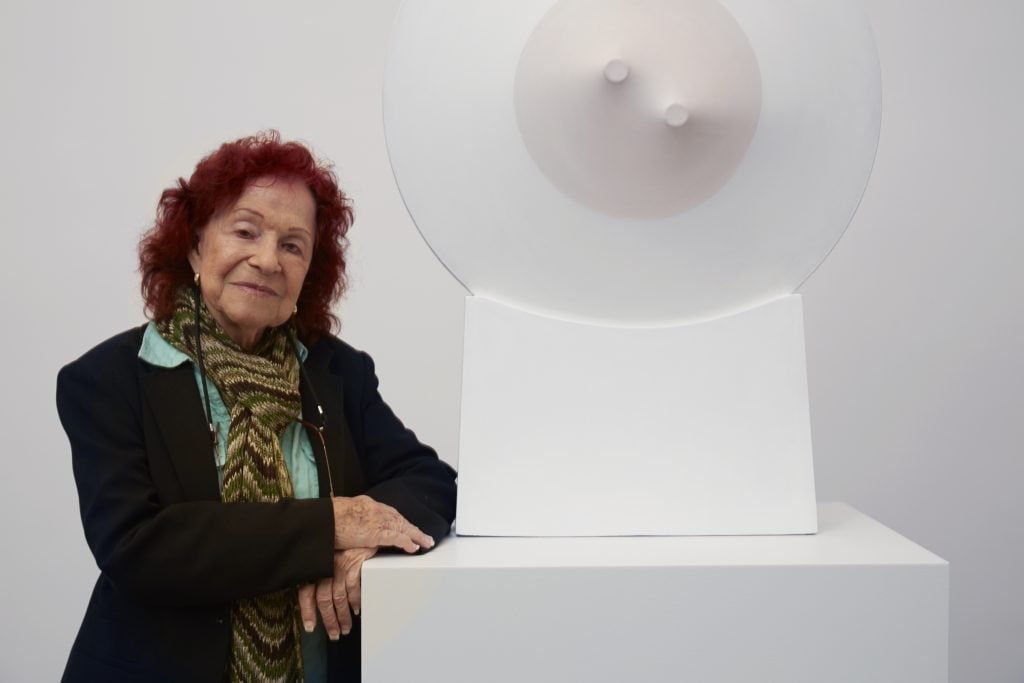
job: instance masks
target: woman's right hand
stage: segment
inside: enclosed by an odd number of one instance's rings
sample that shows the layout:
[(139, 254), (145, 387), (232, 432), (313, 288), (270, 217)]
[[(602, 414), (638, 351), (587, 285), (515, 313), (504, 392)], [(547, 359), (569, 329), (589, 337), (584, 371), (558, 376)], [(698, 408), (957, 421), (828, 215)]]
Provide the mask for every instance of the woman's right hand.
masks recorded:
[(380, 503), (365, 495), (351, 497), (336, 497), (332, 499), (335, 525), (335, 549), (342, 550), (353, 548), (375, 548), (381, 546), (397, 547), (414, 554), (422, 547), (433, 548), (434, 540), (408, 521), (396, 510), (390, 506)]

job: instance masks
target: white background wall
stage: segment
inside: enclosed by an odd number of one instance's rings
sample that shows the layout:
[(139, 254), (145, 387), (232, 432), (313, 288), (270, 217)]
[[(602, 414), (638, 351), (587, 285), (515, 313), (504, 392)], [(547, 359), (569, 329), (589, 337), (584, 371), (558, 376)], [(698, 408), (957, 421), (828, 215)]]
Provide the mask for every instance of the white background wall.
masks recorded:
[[(218, 143), (267, 126), (309, 142), (334, 161), (358, 208), (352, 243), (352, 291), (341, 307), (344, 338), (376, 356), (385, 395), (403, 418), (450, 461), (456, 461), (463, 291), (433, 257), (405, 212), (389, 171), (381, 126), (379, 91), (388, 31), (398, 0), (218, 3), (195, 0), (159, 3), (105, 0), (85, 3), (6, 0), (0, 6), (2, 290), (6, 311), (0, 345), (5, 369), (0, 387), (4, 474), (1, 479), (0, 681), (50, 681), (58, 679), (97, 571), (82, 538), (68, 448), (54, 409), (54, 379), (59, 367), (113, 333), (142, 322), (134, 249), (139, 233), (151, 222), (158, 193)], [(1024, 4), (1019, 0), (866, 0), (881, 53), (885, 99), (882, 137), (875, 171), (855, 222), (828, 260), (803, 287), (819, 498), (846, 500), (952, 562), (951, 679), (955, 683), (1024, 681), (1024, 494), (1024, 385), (1020, 198), (1024, 189), (1024, 40)]]

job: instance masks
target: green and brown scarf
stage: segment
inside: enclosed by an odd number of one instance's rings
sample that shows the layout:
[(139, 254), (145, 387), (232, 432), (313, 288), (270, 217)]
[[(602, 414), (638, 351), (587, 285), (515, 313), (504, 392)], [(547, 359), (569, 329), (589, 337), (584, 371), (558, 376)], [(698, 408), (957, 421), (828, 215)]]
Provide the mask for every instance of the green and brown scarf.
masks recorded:
[[(280, 445), (281, 433), (300, 415), (299, 366), (284, 328), (269, 329), (252, 353), (245, 352), (221, 329), (203, 303), (199, 313), (202, 353), (207, 377), (217, 388), (230, 415), (226, 461), (224, 466), (221, 497), (224, 502), (273, 502), (294, 496), (292, 484)], [(229, 675), (232, 682), (267, 682), (290, 683), (303, 680), (300, 628), (296, 588), (236, 601), (231, 608), (232, 641), (229, 662)], [(195, 289), (187, 286), (178, 293), (174, 313), (169, 319), (158, 322), (158, 331), (172, 345), (196, 361), (195, 336)]]

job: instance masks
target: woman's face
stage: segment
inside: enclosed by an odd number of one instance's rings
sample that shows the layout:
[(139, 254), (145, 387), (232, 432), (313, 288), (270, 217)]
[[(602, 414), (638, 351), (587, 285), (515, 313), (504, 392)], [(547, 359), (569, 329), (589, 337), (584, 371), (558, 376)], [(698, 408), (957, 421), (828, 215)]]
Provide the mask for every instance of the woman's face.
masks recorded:
[(217, 212), (201, 231), (197, 248), (190, 253), (189, 259), (194, 271), (200, 275), (200, 287), (208, 309), (225, 332), (245, 350), (252, 350), (267, 328), (285, 323), (292, 314), (310, 265), (314, 245), (316, 208), (312, 193), (302, 181), (264, 177), (255, 180), (234, 203)]

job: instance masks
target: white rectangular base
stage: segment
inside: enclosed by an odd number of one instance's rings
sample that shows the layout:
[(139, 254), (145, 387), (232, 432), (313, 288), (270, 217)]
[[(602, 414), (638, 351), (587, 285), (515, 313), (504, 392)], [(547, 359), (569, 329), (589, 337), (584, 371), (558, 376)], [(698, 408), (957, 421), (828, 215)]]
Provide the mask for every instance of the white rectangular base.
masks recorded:
[(801, 297), (793, 294), (727, 318), (663, 328), (621, 328), (568, 322), (531, 314), (474, 296), (467, 298), (459, 463), (458, 531), (459, 535), (518, 536), (789, 534), (816, 532), (815, 501)]
[(947, 681), (948, 615), (948, 563), (844, 504), (824, 504), (819, 507), (820, 532), (815, 536), (592, 538), (448, 538), (427, 556), (379, 556), (363, 565), (362, 681), (369, 683), (412, 681), (444, 683), (682, 681), (709, 683), (942, 683)]

